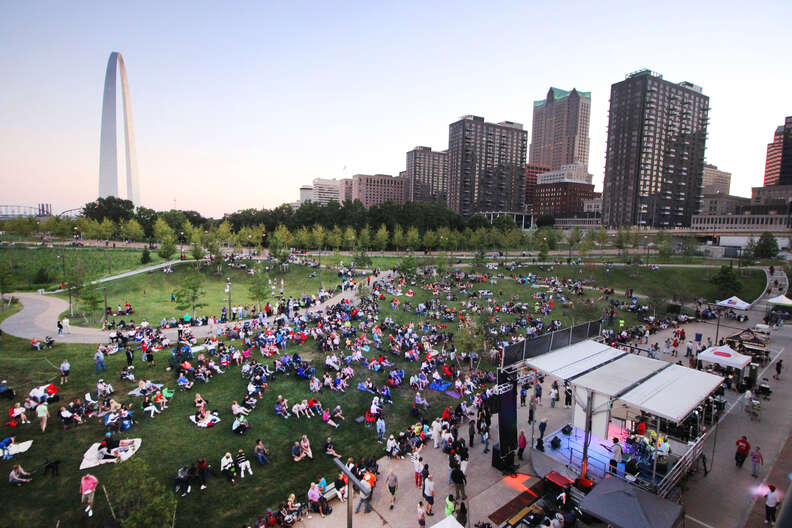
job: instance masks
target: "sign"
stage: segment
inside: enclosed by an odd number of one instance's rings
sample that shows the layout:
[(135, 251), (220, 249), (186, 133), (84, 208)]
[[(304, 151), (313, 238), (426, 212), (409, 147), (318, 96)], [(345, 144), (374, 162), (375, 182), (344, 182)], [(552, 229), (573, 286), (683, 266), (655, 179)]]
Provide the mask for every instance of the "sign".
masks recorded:
[(695, 334), (695, 338), (694, 340), (699, 343), (702, 341), (703, 337), (701, 333), (697, 333)]
[(619, 322), (619, 326), (622, 327), (624, 327), (624, 320), (620, 320)]

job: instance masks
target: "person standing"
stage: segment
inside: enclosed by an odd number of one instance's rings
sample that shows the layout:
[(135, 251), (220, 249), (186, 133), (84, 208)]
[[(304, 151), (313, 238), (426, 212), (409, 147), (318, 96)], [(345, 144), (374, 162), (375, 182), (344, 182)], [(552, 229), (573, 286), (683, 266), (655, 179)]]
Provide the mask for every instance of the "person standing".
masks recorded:
[(424, 479), (423, 490), (423, 497), (426, 502), (426, 515), (433, 516), (434, 514), (432, 510), (433, 508), (435, 491), (435, 487), (432, 474), (431, 473)]
[(417, 508), (418, 520), (418, 524), (419, 528), (424, 528), (426, 525), (426, 516), (427, 514), (422, 501), (419, 500)]
[(94, 354), (95, 368), (95, 374), (99, 375), (98, 374), (102, 371), (106, 371), (106, 368), (104, 360), (104, 354), (101, 350), (97, 349), (96, 353)]
[(555, 408), (556, 402), (557, 401), (559, 396), (559, 391), (554, 385), (551, 390), (551, 408)]
[(422, 476), (422, 472), (424, 467), (423, 458), (416, 453), (414, 453), (410, 456), (413, 460), (414, 470), (414, 474), (416, 487), (421, 487), (423, 482)]
[(547, 418), (543, 418), (540, 422), (539, 426), (538, 426), (540, 434), (539, 438), (543, 440), (544, 435), (547, 427)]
[(517, 455), (519, 460), (522, 460), (524, 451), (527, 446), (527, 440), (525, 434), (522, 429), (519, 434), (518, 439), (517, 446), (518, 444), (518, 450)]
[(81, 479), (80, 484), (81, 504), (86, 504), (85, 511), (91, 518), (93, 514), (93, 506), (95, 490), (98, 484), (98, 479), (91, 474), (86, 474)]
[(538, 405), (541, 405), (542, 391), (542, 387), (541, 383), (537, 378), (537, 380), (534, 387), (534, 396), (536, 400)]
[(735, 460), (737, 467), (741, 468), (743, 465), (750, 451), (751, 447), (750, 443), (747, 440), (747, 436), (742, 436), (736, 443)]
[(757, 478), (762, 465), (764, 465), (763, 456), (758, 446), (750, 451), (750, 456), (752, 464), (752, 477)]
[(477, 421), (472, 418), (471, 418), (468, 424), (468, 436), (469, 440), (468, 445), (472, 448), (474, 444), (474, 440), (476, 427), (476, 422)]
[(481, 424), (481, 441), (484, 446), (483, 453), (489, 453), (489, 432), (486, 423)]
[(467, 526), (467, 508), (465, 502), (460, 502), (459, 506), (456, 511), (456, 519), (459, 524), (463, 526)]
[(780, 499), (776, 491), (776, 487), (771, 484), (768, 492), (765, 496), (765, 509), (766, 515), (765, 524), (775, 525), (776, 520), (776, 514), (777, 508), (780, 502)]
[(378, 440), (378, 443), (382, 443), (384, 440), (386, 432), (386, 424), (381, 413), (376, 420), (376, 428)]
[(467, 498), (465, 489), (466, 481), (466, 477), (457, 464), (452, 470), (451, 473), (451, 479), (453, 483), (455, 490), (457, 496), (464, 500)]
[(60, 384), (62, 385), (68, 382), (68, 378), (70, 373), (70, 364), (67, 359), (64, 359), (59, 368), (60, 372)]
[(528, 388), (527, 384), (523, 384), (520, 389), (520, 407), (526, 407), (526, 400), (527, 396)]
[(780, 379), (781, 373), (783, 366), (782, 367), (783, 360), (779, 359), (776, 364), (775, 367), (776, 373), (774, 377), (774, 379), (778, 380)]
[(394, 507), (397, 491), (398, 493), (398, 479), (392, 469), (390, 469), (386, 478), (386, 484), (391, 495), (391, 503), (388, 509), (394, 509)]
[(565, 400), (564, 404), (565, 408), (571, 408), (572, 404), (572, 388), (569, 382), (565, 382), (564, 389), (565, 396)]
[(446, 517), (453, 516), (455, 510), (456, 502), (454, 495), (449, 494), (446, 499), (445, 504), (445, 513)]
[(618, 464), (622, 462), (623, 454), (623, 449), (617, 437), (613, 437), (613, 445), (611, 449), (611, 454), (612, 454), (609, 465), (611, 473), (616, 474), (618, 468)]
[(68, 317), (64, 317), (62, 321), (62, 324), (64, 333), (71, 334), (70, 327), (70, 321)]
[(529, 403), (529, 418), (528, 422), (529, 424), (533, 424), (535, 420), (535, 413), (537, 405), (537, 400), (535, 396), (532, 396)]
[(62, 335), (63, 333), (63, 325), (61, 320), (58, 320), (57, 323), (57, 331), (58, 335)]
[(47, 425), (47, 420), (50, 416), (48, 409), (48, 405), (46, 401), (40, 403), (36, 408), (36, 414), (39, 419), (42, 433), (44, 433)]

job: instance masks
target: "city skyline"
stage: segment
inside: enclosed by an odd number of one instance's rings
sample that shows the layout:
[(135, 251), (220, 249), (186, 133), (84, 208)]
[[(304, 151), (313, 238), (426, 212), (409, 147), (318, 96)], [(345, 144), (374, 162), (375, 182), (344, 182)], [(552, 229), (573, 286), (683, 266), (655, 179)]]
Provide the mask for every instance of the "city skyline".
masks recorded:
[[(117, 49), (127, 58), (131, 91), (135, 92), (135, 122), (141, 193), (145, 207), (193, 209), (212, 216), (248, 207), (271, 207), (296, 200), (300, 186), (318, 178), (348, 178), (356, 174), (399, 174), (404, 168), (404, 154), (418, 144), (440, 151), (447, 148), (448, 125), (466, 114), (482, 115), (492, 122), (515, 121), (532, 131), (533, 101), (545, 96), (548, 86), (581, 87), (592, 93), (589, 167), (597, 190), (602, 190), (609, 87), (630, 72), (647, 67), (677, 81), (689, 81), (703, 87), (711, 102), (706, 161), (732, 173), (732, 193), (745, 196), (763, 181), (767, 137), (792, 111), (782, 95), (792, 92), (792, 77), (784, 68), (784, 23), (792, 14), (787, 3), (775, 2), (740, 13), (714, 1), (686, 7), (685, 21), (626, 3), (603, 10), (596, 6), (578, 5), (574, 22), (525, 32), (524, 22), (543, 15), (556, 20), (562, 7), (514, 4), (495, 10), (464, 2), (452, 11), (439, 6), (422, 7), (430, 16), (418, 24), (411, 14), (418, 4), (300, 8), (243, 4), (232, 10), (175, 3), (157, 8), (157, 17), (150, 16), (155, 4), (128, 6), (123, 13), (129, 24), (117, 28), (118, 10), (99, 3), (68, 7), (52, 3), (10, 6), (0, 24), (0, 69), (10, 81), (1, 90), (0, 167), (5, 203), (25, 205), (51, 201), (57, 213), (96, 199), (102, 78), (108, 53)], [(465, 21), (480, 20), (490, 37), (467, 44)], [(634, 36), (609, 30), (614, 25), (629, 27), (650, 17), (653, 23)], [(744, 42), (736, 42), (732, 35), (749, 27), (763, 27)], [(745, 99), (761, 88), (769, 95), (752, 99), (751, 112), (743, 112)], [(702, 35), (701, 44), (692, 46), (688, 34)], [(147, 26), (145, 34), (131, 28)]]

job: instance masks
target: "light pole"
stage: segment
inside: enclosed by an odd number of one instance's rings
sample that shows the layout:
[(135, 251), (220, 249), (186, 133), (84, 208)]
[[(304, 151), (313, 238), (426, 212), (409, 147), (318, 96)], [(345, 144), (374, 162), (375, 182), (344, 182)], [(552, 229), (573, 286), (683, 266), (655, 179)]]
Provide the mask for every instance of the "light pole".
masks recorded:
[(644, 239), (646, 254), (645, 259), (647, 267), (649, 264), (649, 259), (648, 261), (649, 253), (649, 247), (648, 236), (644, 234)]
[(183, 251), (184, 235), (184, 231), (180, 232), (179, 240), (180, 242), (180, 260), (182, 260), (183, 256)]
[(225, 290), (228, 295), (228, 316), (230, 319), (231, 315), (231, 281), (230, 277), (226, 277), (226, 286)]

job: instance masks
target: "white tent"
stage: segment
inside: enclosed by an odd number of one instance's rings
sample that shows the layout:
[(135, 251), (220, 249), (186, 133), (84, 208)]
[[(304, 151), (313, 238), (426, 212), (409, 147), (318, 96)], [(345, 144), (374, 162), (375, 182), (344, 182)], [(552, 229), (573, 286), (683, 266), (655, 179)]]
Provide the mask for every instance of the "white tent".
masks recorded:
[(771, 305), (790, 307), (792, 307), (792, 300), (783, 295), (781, 295), (768, 300), (767, 303)]
[(718, 302), (717, 305), (736, 309), (741, 310), (750, 310), (751, 304), (746, 302), (735, 296), (729, 298)]
[(439, 522), (433, 525), (433, 528), (464, 528), (462, 524), (461, 524), (452, 516), (447, 516)]
[(718, 364), (722, 366), (728, 366), (742, 370), (746, 365), (752, 361), (751, 356), (743, 355), (725, 345), (723, 346), (711, 347), (698, 354), (698, 360)]

